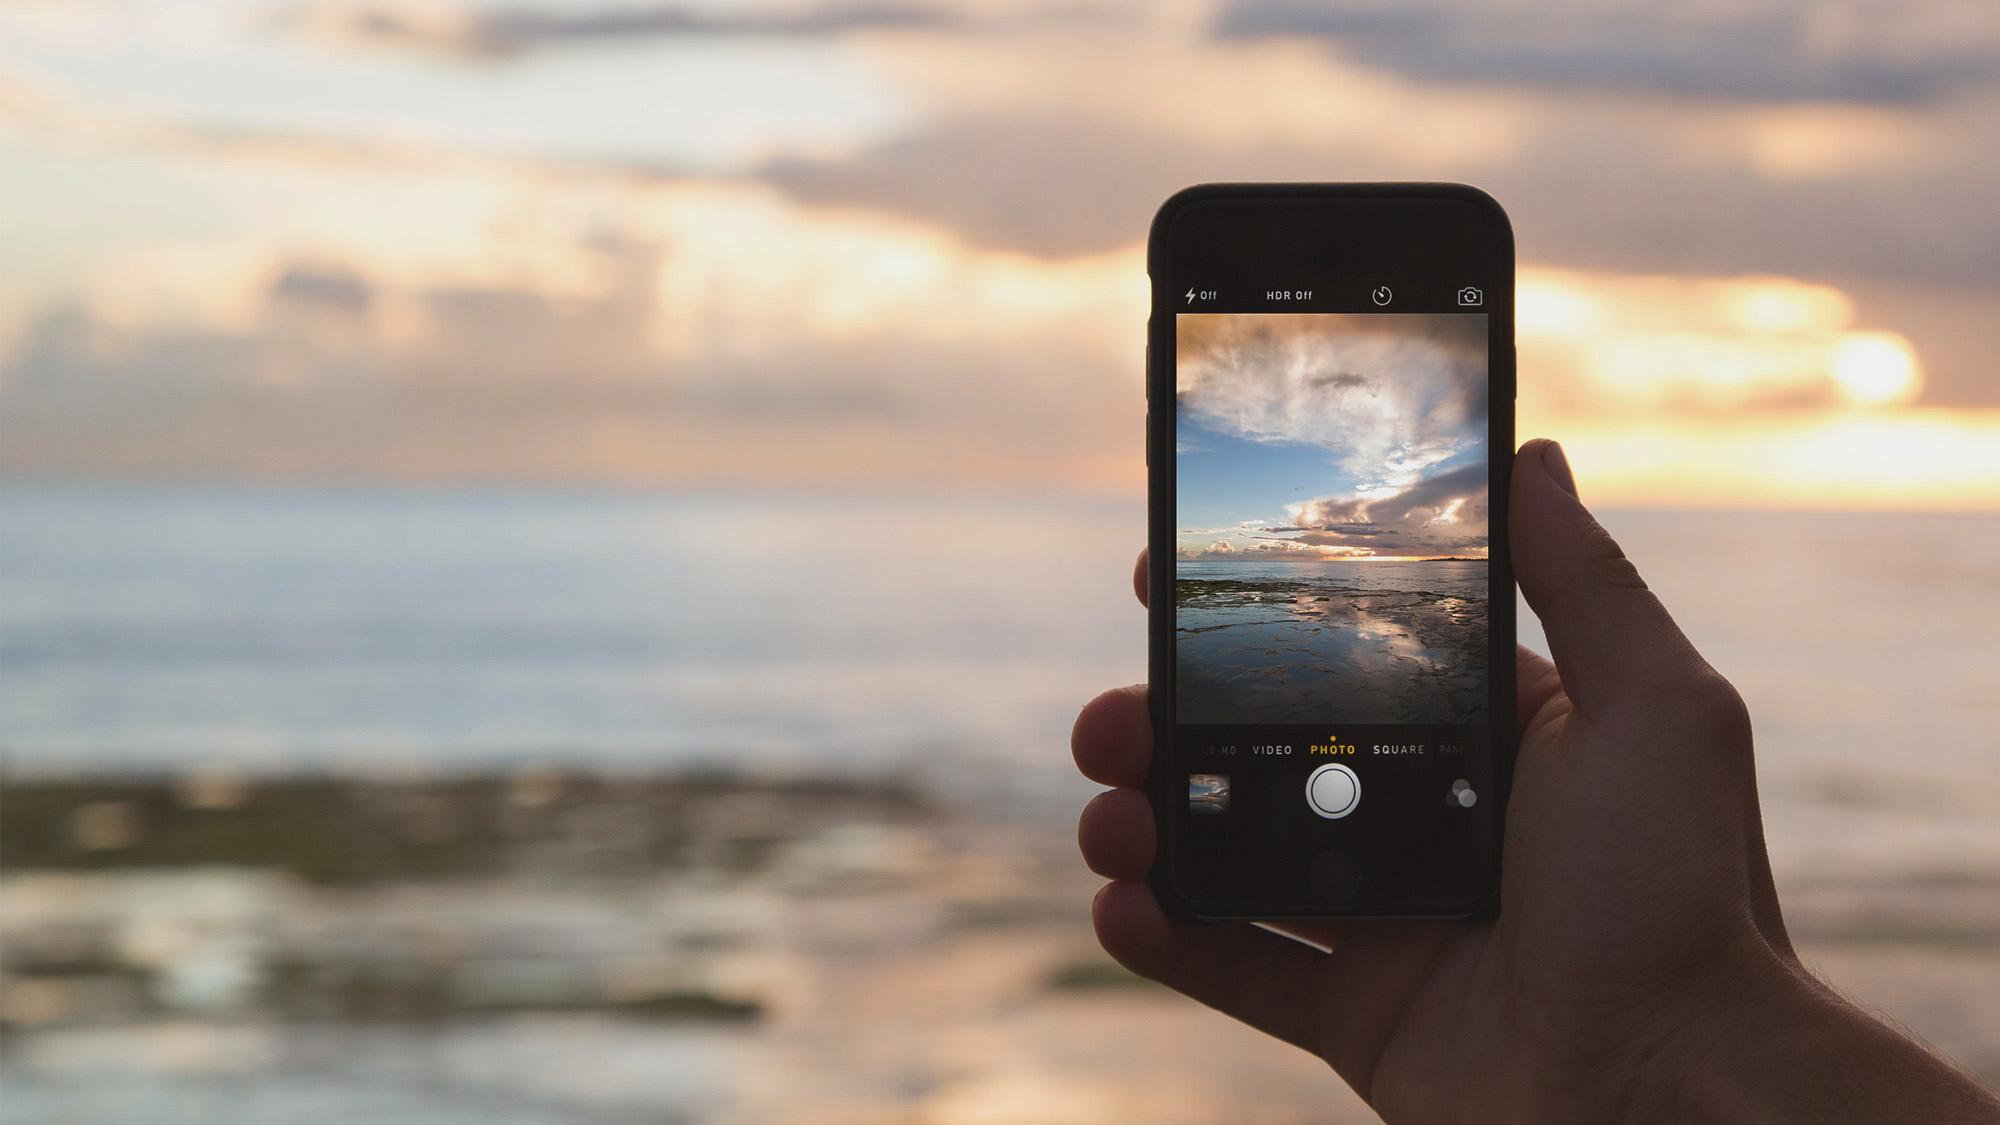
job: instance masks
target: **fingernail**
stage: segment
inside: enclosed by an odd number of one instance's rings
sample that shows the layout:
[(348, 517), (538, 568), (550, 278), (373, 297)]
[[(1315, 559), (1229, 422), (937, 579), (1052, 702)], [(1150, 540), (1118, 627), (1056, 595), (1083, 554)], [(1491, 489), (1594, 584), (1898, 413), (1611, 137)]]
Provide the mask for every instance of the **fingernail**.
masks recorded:
[(1558, 443), (1552, 440), (1544, 444), (1541, 451), (1542, 462), (1546, 470), (1564, 490), (1573, 497), (1577, 497), (1578, 493), (1572, 472), (1564, 452)]

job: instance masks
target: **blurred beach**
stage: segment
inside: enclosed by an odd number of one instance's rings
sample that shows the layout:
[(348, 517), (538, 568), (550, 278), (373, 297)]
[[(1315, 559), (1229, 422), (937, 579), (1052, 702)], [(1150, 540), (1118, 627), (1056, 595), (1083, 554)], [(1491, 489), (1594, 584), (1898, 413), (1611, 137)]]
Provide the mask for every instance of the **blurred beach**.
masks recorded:
[[(1072, 818), (1092, 788), (1070, 771), (1065, 737), (1075, 706), (1101, 687), (1142, 679), (1144, 622), (1127, 582), (1143, 519), (1135, 507), (820, 500), (782, 510), (767, 500), (635, 493), (7, 486), (0, 535), (0, 707), (6, 754), (0, 813), (5, 1115), (11, 1120), (177, 1121), (1092, 1120), (1132, 1112), (1163, 1121), (1367, 1119), (1317, 1063), (1127, 976), (1098, 954), (1087, 925), (1093, 878), (1073, 855)], [(2000, 1075), (2000, 833), (1985, 798), (2000, 782), (1981, 646), (2000, 624), (2000, 517), (1617, 511), (1607, 522), (1754, 713), (1771, 851), (1799, 945), (1835, 982), (1992, 1078)], [(776, 544), (730, 552), (733, 529), (776, 527)]]

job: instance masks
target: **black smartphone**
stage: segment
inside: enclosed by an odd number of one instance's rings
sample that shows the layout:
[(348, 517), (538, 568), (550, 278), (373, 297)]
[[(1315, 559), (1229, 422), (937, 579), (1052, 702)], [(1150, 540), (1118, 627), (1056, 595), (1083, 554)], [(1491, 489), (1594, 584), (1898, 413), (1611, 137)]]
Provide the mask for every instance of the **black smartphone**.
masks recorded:
[(1147, 251), (1153, 297), (1148, 350), (1150, 688), (1155, 737), (1151, 788), (1159, 834), (1153, 885), (1169, 911), (1191, 918), (1468, 917), (1497, 910), (1503, 822), (1515, 746), (1514, 603), (1505, 531), (1514, 401), (1512, 232), (1504, 211), (1488, 194), (1459, 184), (1206, 184), (1176, 193), (1156, 214)]

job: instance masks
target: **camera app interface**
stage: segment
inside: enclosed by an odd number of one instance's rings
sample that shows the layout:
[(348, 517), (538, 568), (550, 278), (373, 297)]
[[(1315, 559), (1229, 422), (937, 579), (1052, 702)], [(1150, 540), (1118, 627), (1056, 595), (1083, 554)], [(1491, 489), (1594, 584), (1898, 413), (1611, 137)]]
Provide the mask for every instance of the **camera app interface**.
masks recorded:
[(1391, 909), (1398, 892), (1430, 899), (1479, 885), (1483, 873), (1469, 863), (1489, 789), (1488, 326), (1484, 312), (1195, 312), (1176, 317), (1174, 650), (1176, 745), (1189, 796), (1179, 811), (1180, 878), (1211, 902), (1372, 902)]

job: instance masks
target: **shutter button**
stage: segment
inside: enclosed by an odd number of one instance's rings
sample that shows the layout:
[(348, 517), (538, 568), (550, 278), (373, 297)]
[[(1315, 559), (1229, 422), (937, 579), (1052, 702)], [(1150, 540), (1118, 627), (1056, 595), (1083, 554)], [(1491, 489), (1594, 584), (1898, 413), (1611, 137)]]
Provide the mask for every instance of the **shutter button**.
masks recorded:
[(1361, 793), (1361, 787), (1357, 775), (1345, 764), (1329, 763), (1316, 768), (1309, 777), (1306, 786), (1306, 800), (1316, 814), (1326, 819), (1340, 819), (1350, 814), (1358, 805)]

